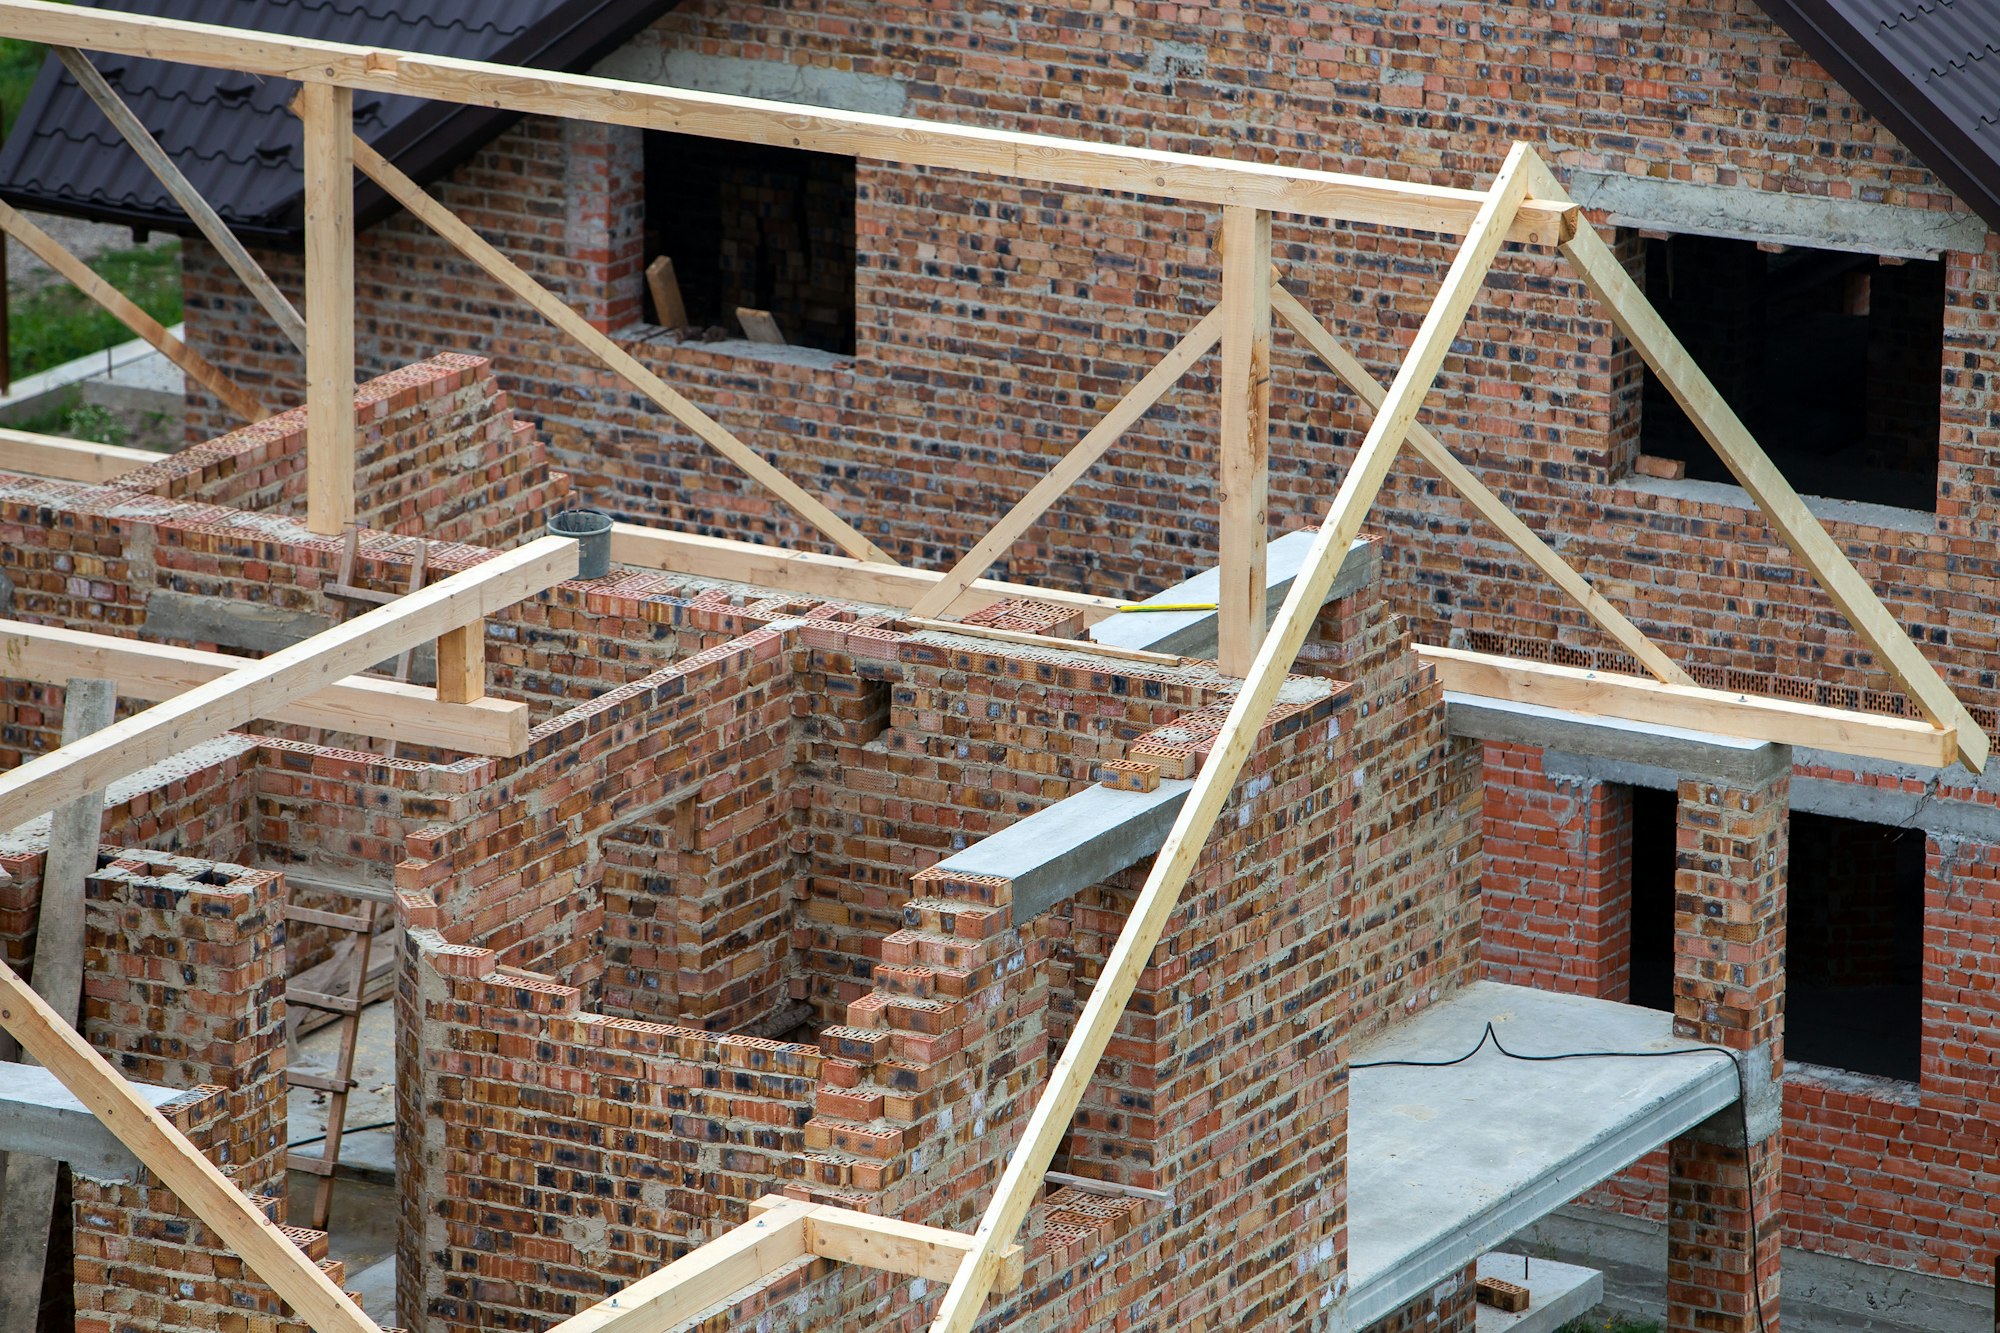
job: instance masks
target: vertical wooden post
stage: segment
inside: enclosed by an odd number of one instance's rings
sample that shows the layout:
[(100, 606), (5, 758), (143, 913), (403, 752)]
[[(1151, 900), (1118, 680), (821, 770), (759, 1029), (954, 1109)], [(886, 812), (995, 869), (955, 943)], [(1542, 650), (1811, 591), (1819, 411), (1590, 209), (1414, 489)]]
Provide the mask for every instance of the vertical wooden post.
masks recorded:
[(1220, 455), (1220, 518), (1219, 667), (1225, 674), (1241, 677), (1248, 673), (1266, 629), (1266, 556), (1268, 521), (1268, 419), (1271, 331), (1270, 276), (1271, 214), (1263, 209), (1225, 205), (1221, 235), (1223, 311)]
[(337, 536), (354, 517), (355, 379), (353, 296), (353, 150), (351, 89), (306, 82), (294, 103), (304, 125), (306, 264), (306, 316), (311, 325), (307, 348), (308, 460), (307, 527), (316, 534)]
[(483, 697), (485, 680), (484, 620), (478, 620), (448, 632), (437, 639), (437, 695), (440, 702), (457, 704), (470, 703)]

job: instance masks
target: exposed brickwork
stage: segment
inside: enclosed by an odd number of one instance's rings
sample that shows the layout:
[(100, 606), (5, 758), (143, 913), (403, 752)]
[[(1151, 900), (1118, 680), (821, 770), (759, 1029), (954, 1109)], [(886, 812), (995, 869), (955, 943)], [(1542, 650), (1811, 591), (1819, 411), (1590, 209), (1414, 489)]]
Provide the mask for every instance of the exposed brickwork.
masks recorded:
[[(1755, 784), (1684, 780), (1680, 786), (1676, 867), (1674, 1034), (1769, 1058), (1772, 1078), (1782, 1077), (1786, 875), (1790, 775), (1788, 762), (1773, 778)], [(1780, 1244), (1782, 1135), (1777, 1124), (1760, 1131), (1753, 1106), (1746, 1142), (1740, 1121), (1734, 1131), (1709, 1128), (1680, 1136), (1668, 1147), (1668, 1333), (1753, 1333), (1776, 1329)]]
[(1486, 744), (1484, 750), (1482, 958), (1488, 978), (1623, 1001), (1629, 997), (1631, 938), (1631, 797), (1629, 789), (1603, 781), (1549, 778), (1542, 770), (1540, 751), (1516, 745)]

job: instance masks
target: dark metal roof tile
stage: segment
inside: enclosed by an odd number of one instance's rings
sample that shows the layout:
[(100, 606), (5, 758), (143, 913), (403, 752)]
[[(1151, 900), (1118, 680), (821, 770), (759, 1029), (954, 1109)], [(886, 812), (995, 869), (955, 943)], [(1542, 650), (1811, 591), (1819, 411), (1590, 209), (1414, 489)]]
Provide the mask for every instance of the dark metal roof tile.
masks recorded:
[[(363, 43), (394, 49), (563, 70), (584, 70), (673, 7), (677, 0), (435, 0), (420, 6), (401, 0), (98, 0), (103, 7), (292, 36)], [(302, 237), (302, 134), (287, 106), (297, 87), (294, 82), (121, 56), (99, 57), (99, 68), (220, 215), (247, 238), (296, 246)], [(181, 210), (52, 56), (40, 71), (19, 121), (0, 148), (0, 197), (21, 206), (179, 231), (192, 230)], [(442, 175), (519, 118), (506, 112), (362, 92), (356, 96), (356, 131), (421, 182)], [(357, 184), (357, 210), (363, 226), (393, 211), (393, 205), (371, 182)]]

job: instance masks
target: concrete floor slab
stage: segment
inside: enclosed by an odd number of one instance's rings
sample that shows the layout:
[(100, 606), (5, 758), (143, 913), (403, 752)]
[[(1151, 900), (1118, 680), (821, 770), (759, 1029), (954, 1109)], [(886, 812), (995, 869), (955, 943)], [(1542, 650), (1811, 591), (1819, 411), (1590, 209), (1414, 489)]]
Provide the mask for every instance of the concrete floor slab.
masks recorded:
[[(35, 1065), (0, 1061), (0, 1151), (44, 1157), (68, 1163), (76, 1171), (104, 1181), (133, 1179), (139, 1162), (85, 1104), (69, 1092), (48, 1069)], [(157, 1107), (185, 1095), (181, 1090), (134, 1082), (129, 1085), (151, 1106)]]
[[(363, 1008), (353, 1070), (356, 1086), (350, 1094), (345, 1124), (350, 1131), (369, 1125), (393, 1125), (395, 1117), (394, 1044), (393, 1002), (379, 1001)], [(394, 1128), (344, 1133), (340, 1155), (342, 1176), (394, 1182)], [(289, 1140), (294, 1143), (325, 1134), (329, 1101), (324, 1094), (308, 1089), (293, 1089), (288, 1096)], [(331, 1076), (336, 1066), (340, 1028), (336, 1023), (311, 1032), (300, 1041), (296, 1068)], [(319, 1142), (306, 1143), (300, 1151), (318, 1153)]]
[[(1660, 1055), (1698, 1048), (1672, 1036), (1670, 1015), (1629, 1005), (1479, 981), (1356, 1050), (1349, 1098), (1349, 1320), (1360, 1328), (1426, 1292), (1514, 1233), (1673, 1137), (1738, 1100), (1734, 1061), (1719, 1054)], [(1605, 1051), (1653, 1053), (1555, 1061), (1512, 1060), (1489, 1045), (1463, 1062), (1440, 1068), (1360, 1067), (1373, 1062), (1453, 1060), (1478, 1046), (1489, 1022), (1507, 1049), (1523, 1056)]]

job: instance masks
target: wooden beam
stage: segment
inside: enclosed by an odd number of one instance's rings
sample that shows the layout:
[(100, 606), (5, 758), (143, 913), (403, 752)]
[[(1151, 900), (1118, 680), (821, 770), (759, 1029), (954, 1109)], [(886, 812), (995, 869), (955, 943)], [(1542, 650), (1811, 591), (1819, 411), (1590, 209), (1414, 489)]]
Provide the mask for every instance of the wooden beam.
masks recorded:
[[(64, 1024), (76, 1025), (84, 969), (86, 878), (96, 870), (104, 812), (102, 790), (77, 797), (55, 811), (45, 855), (33, 957), (33, 989)], [(5, 1195), (0, 1197), (0, 1328), (34, 1329), (40, 1309), (59, 1168), (57, 1160), (42, 1156), (0, 1155), (4, 1165)], [(111, 725), (117, 699), (110, 682), (99, 679), (67, 680), (61, 738), (65, 745)]]
[[(1956, 732), (1960, 761), (1972, 772), (1982, 771), (1991, 748), (1981, 727), (1806, 506), (1593, 228), (1585, 223), (1561, 248), (1571, 265), (1765, 515), (1796, 559), (1810, 572), (1876, 658), (1933, 722)], [(1537, 188), (1559, 199), (1568, 197), (1544, 165), (1537, 171)]]
[[(364, 676), (350, 676), (259, 716), (269, 720), (487, 756), (505, 757), (522, 753), (528, 744), (529, 710), (526, 703), (485, 697), (462, 704), (443, 703), (434, 689)], [(112, 679), (120, 696), (151, 701), (168, 699), (254, 664), (255, 659), (158, 643), (0, 619), (0, 677), (58, 684), (76, 675)]]
[(975, 1245), (951, 1283), (932, 1326), (933, 1333), (968, 1333), (993, 1285), (1003, 1248), (1019, 1229), (1111, 1036), (1290, 669), (1410, 427), (1526, 194), (1532, 149), (1516, 143), (1465, 239), (1332, 503), (1331, 509), (1196, 778), (1040, 1098), (975, 1233)]
[(1223, 329), (1219, 447), (1219, 566), (1218, 667), (1225, 675), (1246, 676), (1266, 629), (1266, 550), (1268, 543), (1268, 424), (1271, 324), (1270, 280), (1271, 216), (1268, 211), (1230, 205), (1224, 208), (1221, 235)]
[[(613, 523), (611, 557), (615, 562), (699, 577), (727, 580), (834, 600), (847, 600), (896, 608), (911, 608), (945, 576), (945, 572), (880, 564), (843, 557), (625, 523)], [(1120, 599), (978, 578), (954, 602), (958, 610), (969, 613), (1001, 601), (1023, 599), (1057, 605), (1080, 613), (1088, 625), (1117, 612)]]
[(441, 702), (456, 705), (468, 704), (484, 696), (486, 670), (484, 621), (476, 621), (468, 625), (450, 631), (438, 638), (436, 652), (437, 696)]
[[(1608, 636), (1661, 680), (1689, 686), (1695, 682), (1648, 637), (1590, 585), (1581, 574), (1536, 535), (1428, 430), (1413, 422), (1407, 439), (1419, 456), (1526, 557), (1535, 567), (1570, 596)], [(1364, 403), (1379, 409), (1385, 392), (1371, 374), (1281, 283), (1272, 282), (1272, 301), (1278, 314)]]
[(101, 484), (166, 458), (161, 453), (0, 427), (0, 471), (97, 484)]
[(0, 1023), (77, 1098), (203, 1222), (316, 1333), (382, 1333), (337, 1285), (143, 1098), (6, 964), (0, 961)]
[(392, 164), (360, 140), (353, 139), (354, 156), (359, 168), (409, 211), (559, 329), (570, 336), (712, 448), (785, 503), (851, 557), (892, 566), (896, 562), (853, 527), (643, 365), (430, 196)]
[[(1278, 212), (1450, 234), (1465, 233), (1484, 201), (1477, 191), (855, 112), (316, 40), (31, 0), (0, 0), (0, 34), (31, 40), (385, 93), (997, 176), (1005, 178), (1213, 204), (1239, 204)], [(1525, 205), (1508, 236), (1525, 244), (1554, 245), (1575, 220), (1575, 205)]]
[(1959, 748), (1953, 731), (1924, 721), (1811, 705), (1789, 700), (1655, 681), (1648, 678), (1419, 644), (1416, 650), (1423, 661), (1434, 666), (1444, 689), (1483, 698), (1528, 704), (1609, 719), (1672, 727), (1747, 740), (1798, 746), (1935, 768), (1953, 764)]
[(663, 1333), (734, 1293), (756, 1284), (778, 1268), (807, 1256), (806, 1219), (815, 1210), (812, 1204), (787, 1199), (648, 1276), (629, 1284), (616, 1294), (549, 1329), (546, 1333)]
[(169, 333), (166, 328), (33, 222), (6, 203), (0, 201), (0, 228), (21, 242), (46, 265), (89, 297), (220, 399), (224, 406), (245, 422), (261, 421), (267, 414), (263, 406), (205, 358)]
[(27, 762), (0, 777), (0, 828), (13, 828), (90, 789), (96, 788), (315, 692), (348, 675), (542, 591), (576, 574), (578, 545), (570, 538), (546, 537), (489, 560), (184, 693), (83, 740)]
[(307, 528), (317, 535), (339, 535), (355, 518), (356, 381), (354, 331), (354, 254), (352, 89), (307, 82), (294, 103), (303, 125), (305, 172), (304, 194), (306, 301), (314, 327), (307, 350)]
[(1217, 341), (1224, 325), (1221, 311), (1211, 311), (1110, 407), (1091, 430), (947, 572), (911, 606), (912, 614), (927, 617), (941, 616), (961, 601), (964, 592), (1119, 440)]
[[(828, 1205), (815, 1205), (806, 1220), (808, 1249), (820, 1257), (944, 1283), (951, 1279), (962, 1256), (970, 1250), (973, 1237), (954, 1230)], [(1005, 1292), (1017, 1289), (1024, 1275), (1024, 1255), (1020, 1246), (1011, 1246), (995, 1289)], [(749, 1204), (753, 1217), (794, 1202), (783, 1195), (766, 1195)]]
[(83, 52), (69, 47), (56, 47), (56, 56), (215, 249), (272, 317), (285, 335), (301, 353), (306, 350), (306, 329), (302, 317), (181, 171)]

